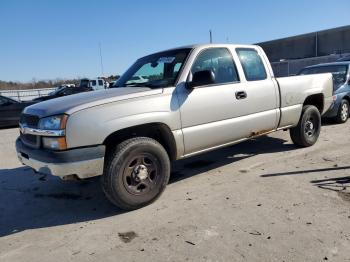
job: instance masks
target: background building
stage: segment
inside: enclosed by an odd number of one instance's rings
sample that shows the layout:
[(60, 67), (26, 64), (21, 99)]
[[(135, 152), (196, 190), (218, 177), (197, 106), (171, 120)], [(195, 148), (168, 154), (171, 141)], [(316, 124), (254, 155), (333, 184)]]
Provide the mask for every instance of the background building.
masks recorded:
[(263, 48), (270, 60), (276, 76), (283, 76), (292, 75), (298, 73), (301, 68), (310, 65), (327, 62), (332, 62), (345, 57), (350, 56), (350, 26), (345, 26), (343, 27), (335, 28), (286, 38), (259, 43), (256, 43)]

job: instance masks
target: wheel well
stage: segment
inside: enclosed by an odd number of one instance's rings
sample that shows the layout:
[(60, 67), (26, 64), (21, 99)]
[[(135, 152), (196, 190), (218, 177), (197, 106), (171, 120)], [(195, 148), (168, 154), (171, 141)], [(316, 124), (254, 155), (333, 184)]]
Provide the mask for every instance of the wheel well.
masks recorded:
[(106, 154), (115, 146), (124, 141), (131, 138), (136, 137), (148, 137), (154, 139), (160, 143), (164, 147), (168, 154), (170, 160), (176, 160), (176, 145), (175, 140), (172, 133), (170, 129), (167, 125), (160, 123), (151, 123), (149, 124), (145, 124), (131, 127), (119, 130), (111, 134), (104, 140), (103, 144), (106, 145)]
[(350, 97), (348, 96), (344, 96), (343, 99), (347, 100), (349, 103), (350, 105)]
[(315, 95), (308, 96), (304, 102), (304, 105), (312, 105), (316, 107), (318, 107), (317, 108), (321, 114), (322, 114), (324, 107), (324, 99), (323, 94), (313, 94)]

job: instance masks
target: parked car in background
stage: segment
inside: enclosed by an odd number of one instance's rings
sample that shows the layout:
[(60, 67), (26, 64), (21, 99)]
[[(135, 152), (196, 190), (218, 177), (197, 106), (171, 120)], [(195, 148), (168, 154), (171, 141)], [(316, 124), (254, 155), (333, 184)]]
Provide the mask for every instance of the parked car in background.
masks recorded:
[(93, 90), (98, 90), (105, 89), (109, 86), (107, 86), (107, 82), (103, 79), (98, 78), (94, 79), (89, 79), (85, 78), (80, 80), (80, 85), (78, 86), (86, 88), (91, 88)]
[(25, 107), (26, 107), (33, 104), (33, 102), (19, 102), (10, 98), (2, 96), (0, 96), (0, 127), (5, 127), (14, 126), (18, 125), (20, 118), (21, 113)]
[(84, 88), (89, 88), (90, 86), (90, 80), (87, 78), (83, 78), (80, 80), (79, 87)]
[(350, 110), (350, 71), (349, 69), (350, 61), (346, 62), (337, 62), (321, 64), (316, 65), (307, 67), (301, 70), (299, 74), (300, 75), (318, 74), (325, 73), (332, 73), (333, 77), (333, 102), (330, 108), (324, 116), (326, 118), (330, 118), (334, 119), (338, 123), (345, 123), (348, 119)]
[(342, 57), (337, 60), (337, 62), (350, 61), (350, 55), (346, 55)]
[(84, 92), (92, 91), (92, 89), (88, 87), (89, 88), (81, 87), (64, 87), (66, 88), (61, 88), (56, 90), (52, 92), (47, 96), (44, 96), (33, 99), (34, 102), (39, 102), (48, 100), (60, 97), (65, 96), (71, 95)]
[(106, 82), (102, 79), (98, 79), (99, 78), (95, 79), (91, 79), (90, 82), (90, 86), (93, 90), (97, 90), (106, 89)]
[(66, 84), (58, 86), (55, 90), (49, 93), (49, 95), (53, 95), (54, 93), (59, 91), (68, 87), (75, 87), (75, 84)]

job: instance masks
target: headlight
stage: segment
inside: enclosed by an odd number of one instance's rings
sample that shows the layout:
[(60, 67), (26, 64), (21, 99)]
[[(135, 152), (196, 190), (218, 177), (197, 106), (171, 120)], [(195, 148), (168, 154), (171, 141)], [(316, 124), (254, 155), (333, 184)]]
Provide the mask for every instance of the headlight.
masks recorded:
[(65, 129), (68, 116), (66, 115), (60, 115), (56, 116), (48, 117), (40, 119), (39, 123), (38, 128), (44, 130), (60, 130)]
[[(38, 128), (44, 132), (45, 132), (49, 133), (47, 135), (43, 134), (42, 137), (42, 144), (43, 148), (54, 150), (66, 150), (67, 148), (66, 139), (64, 135), (65, 130), (68, 117), (67, 115), (58, 115), (56, 116), (48, 117), (40, 119), (38, 126)], [(55, 135), (51, 135), (50, 132), (55, 132)], [(63, 131), (61, 136), (60, 134), (59, 136), (60, 131)]]

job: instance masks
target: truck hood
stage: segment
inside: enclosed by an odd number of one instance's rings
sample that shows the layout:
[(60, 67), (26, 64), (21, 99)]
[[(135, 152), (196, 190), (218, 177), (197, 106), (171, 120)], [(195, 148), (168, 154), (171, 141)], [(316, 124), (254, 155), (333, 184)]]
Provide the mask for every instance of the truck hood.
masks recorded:
[(104, 104), (111, 103), (123, 100), (146, 96), (155, 95), (162, 93), (162, 89), (156, 89), (133, 87), (125, 87), (120, 88), (114, 88), (103, 90), (94, 91), (82, 93), (77, 94), (53, 99), (35, 104), (26, 108), (23, 113), (28, 114), (39, 116), (40, 118), (54, 115), (63, 114), (70, 114), (87, 108)]

